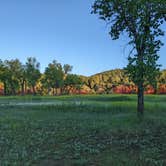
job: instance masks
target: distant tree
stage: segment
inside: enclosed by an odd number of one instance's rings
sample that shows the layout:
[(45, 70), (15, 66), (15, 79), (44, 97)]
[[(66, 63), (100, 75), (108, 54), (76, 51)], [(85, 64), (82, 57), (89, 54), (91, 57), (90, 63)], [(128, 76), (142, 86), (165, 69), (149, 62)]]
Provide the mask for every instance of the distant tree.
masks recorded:
[(19, 82), (19, 80), (21, 76), (21, 72), (22, 64), (18, 59), (13, 59), (15, 60), (6, 61), (6, 64), (8, 68), (10, 77), (9, 82), (11, 88), (11, 92), (13, 95), (17, 95), (16, 94), (20, 87)]
[(44, 72), (41, 76), (39, 81), (41, 85), (41, 89), (40, 92), (41, 90), (40, 94), (43, 95), (48, 95), (50, 92), (50, 88), (48, 80), (47, 81), (46, 77)]
[(7, 89), (8, 75), (8, 70), (3, 61), (1, 59), (0, 62), (0, 80), (3, 84), (4, 88), (4, 95), (7, 95)]
[(74, 87), (79, 90), (80, 90), (81, 85), (82, 83), (81, 79), (78, 75), (74, 74), (71, 74), (67, 75), (67, 76), (65, 80), (65, 85), (66, 87), (71, 86), (69, 87)]
[(161, 29), (161, 25), (166, 21), (166, 5), (165, 0), (96, 0), (93, 6), (93, 13), (98, 14), (100, 18), (110, 23), (110, 34), (113, 40), (117, 40), (124, 31), (128, 36), (130, 40), (129, 44), (132, 46), (132, 50), (128, 58), (129, 62), (126, 69), (127, 69), (129, 76), (134, 83), (138, 86), (138, 102), (137, 107), (138, 115), (142, 115), (144, 111), (144, 91), (147, 84), (156, 85), (156, 77), (159, 72), (159, 65), (156, 63), (159, 57), (157, 53), (160, 49), (162, 43), (159, 37), (164, 35), (164, 31)]
[(161, 74), (158, 81), (160, 84), (166, 84), (166, 70), (163, 70), (161, 73)]
[(54, 60), (53, 62), (48, 65), (48, 67), (46, 67), (44, 74), (45, 75), (44, 80), (45, 80), (47, 84), (46, 84), (48, 88), (49, 88), (49, 87), (53, 89), (53, 95), (55, 95), (55, 89), (56, 91), (59, 87), (61, 89), (63, 86), (64, 79), (62, 78), (64, 78), (64, 74), (63, 69), (61, 64)]
[(64, 64), (63, 68), (64, 72), (65, 75), (72, 71), (73, 66), (72, 68), (72, 66), (68, 64)]
[(39, 68), (40, 68), (40, 64), (41, 63), (37, 62), (36, 58), (32, 57), (29, 57), (28, 59), (27, 57), (27, 61), (25, 66), (26, 70), (26, 75), (27, 81), (29, 85), (30, 86), (31, 86), (33, 90), (33, 93), (35, 96), (36, 92), (35, 87), (37, 82), (39, 79), (41, 75)]
[[(43, 89), (43, 91), (45, 94), (49, 94), (51, 90), (51, 85), (50, 84), (52, 84), (50, 83), (50, 79), (48, 78), (48, 75), (46, 75), (46, 68), (45, 71), (41, 77), (42, 90)], [(48, 73), (47, 73), (48, 74)]]

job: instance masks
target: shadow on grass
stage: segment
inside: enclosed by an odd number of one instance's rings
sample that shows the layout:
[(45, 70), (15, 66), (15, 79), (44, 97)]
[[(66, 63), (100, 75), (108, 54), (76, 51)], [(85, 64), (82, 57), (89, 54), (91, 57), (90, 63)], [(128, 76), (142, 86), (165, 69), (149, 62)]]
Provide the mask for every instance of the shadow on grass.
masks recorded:
[(132, 95), (131, 96), (127, 95), (129, 96), (123, 95), (94, 95), (90, 96), (90, 95), (88, 96), (75, 96), (63, 99), (65, 100), (63, 101), (72, 101), (76, 100), (83, 101), (89, 101), (104, 102), (115, 102), (119, 101), (117, 102), (126, 101), (136, 101), (136, 96)]

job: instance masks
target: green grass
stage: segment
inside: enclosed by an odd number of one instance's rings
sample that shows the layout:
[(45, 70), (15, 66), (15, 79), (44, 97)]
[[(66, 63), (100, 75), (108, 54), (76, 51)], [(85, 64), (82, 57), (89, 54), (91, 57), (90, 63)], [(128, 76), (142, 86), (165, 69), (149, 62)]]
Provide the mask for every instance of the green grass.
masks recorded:
[(88, 95), (86, 96), (74, 96), (44, 97), (37, 96), (35, 97), (28, 96), (22, 97), (0, 97), (0, 165), (3, 166), (14, 165), (18, 166), (27, 165), (34, 166), (38, 165), (61, 166), (136, 166), (166, 166), (166, 96), (150, 95), (145, 97), (145, 116), (141, 121), (137, 118), (136, 109), (136, 95)]

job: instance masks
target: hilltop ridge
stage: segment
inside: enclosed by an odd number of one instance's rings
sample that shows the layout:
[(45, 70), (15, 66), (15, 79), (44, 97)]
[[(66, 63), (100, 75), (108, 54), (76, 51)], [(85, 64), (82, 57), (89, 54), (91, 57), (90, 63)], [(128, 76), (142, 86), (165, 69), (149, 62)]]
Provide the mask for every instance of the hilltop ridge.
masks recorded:
[[(137, 89), (133, 82), (131, 81), (125, 72), (124, 69), (112, 69), (114, 70), (109, 70), (94, 74), (95, 75), (89, 76), (80, 76), (83, 82), (83, 90), (87, 91), (89, 93), (130, 93), (136, 93)], [(159, 94), (160, 93), (165, 93), (166, 91), (166, 85), (165, 87), (166, 81), (166, 70), (162, 70), (161, 73), (161, 74), (157, 81)], [(146, 93), (154, 93), (155, 90), (150, 86), (147, 89), (148, 92)]]

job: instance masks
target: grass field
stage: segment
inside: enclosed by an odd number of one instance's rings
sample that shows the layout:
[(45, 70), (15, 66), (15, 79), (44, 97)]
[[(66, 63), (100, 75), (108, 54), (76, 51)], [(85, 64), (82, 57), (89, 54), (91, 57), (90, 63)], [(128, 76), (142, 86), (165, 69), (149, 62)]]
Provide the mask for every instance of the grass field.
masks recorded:
[(141, 121), (137, 118), (136, 109), (136, 96), (132, 95), (94, 95), (92, 96), (70, 96), (48, 97), (32, 97), (28, 96), (24, 97), (0, 97), (0, 166), (31, 166), (35, 165), (48, 166), (166, 166), (166, 96), (150, 95), (145, 97), (145, 116)]

